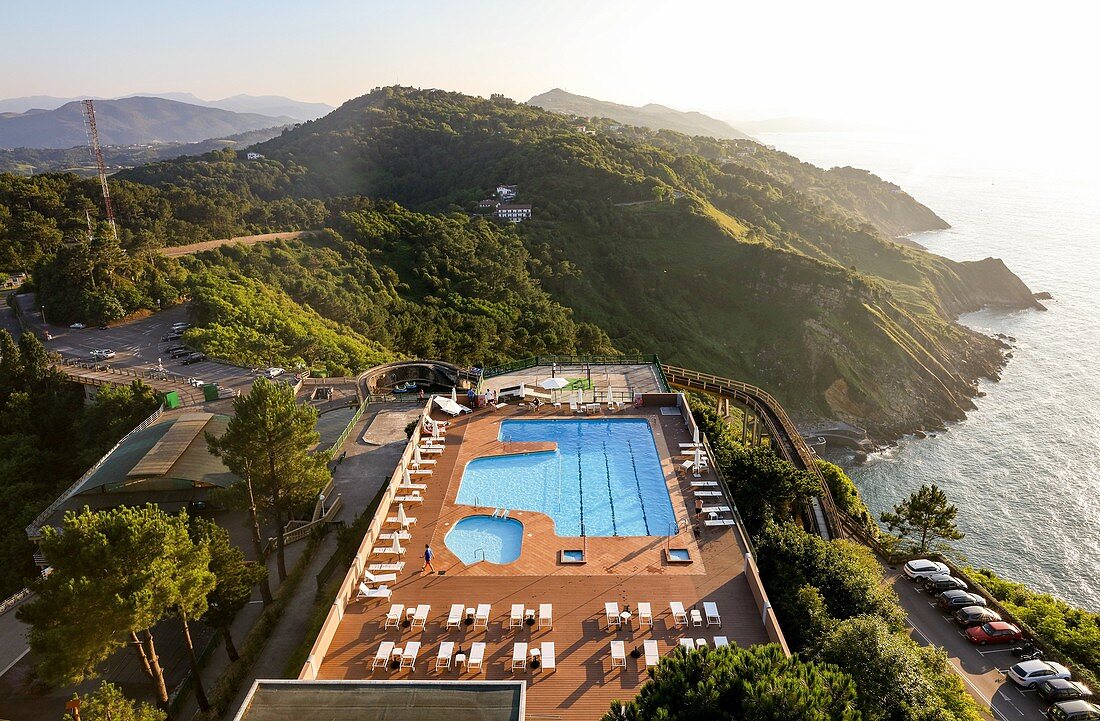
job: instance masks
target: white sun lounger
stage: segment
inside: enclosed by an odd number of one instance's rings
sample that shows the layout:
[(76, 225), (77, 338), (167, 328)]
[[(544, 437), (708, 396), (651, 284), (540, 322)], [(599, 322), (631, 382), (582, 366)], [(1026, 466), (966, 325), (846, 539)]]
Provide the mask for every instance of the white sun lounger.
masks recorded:
[(414, 492), (413, 494), (400, 496), (395, 496), (394, 502), (415, 503), (423, 502), (423, 496), (418, 492)]
[(538, 628), (552, 628), (553, 622), (553, 617), (552, 604), (548, 603), (539, 604), (538, 615)]
[(406, 562), (400, 561), (402, 562), (388, 563), (378, 563), (368, 565), (368, 570), (372, 572), (402, 572)]
[(467, 670), (472, 671), (476, 669), (479, 672), (483, 670), (483, 663), (486, 644), (483, 642), (476, 642), (472, 644), (469, 657), (467, 661)]
[(391, 541), (395, 538), (403, 541), (411, 539), (411, 534), (407, 531), (402, 530), (400, 531), (390, 532), (379, 534), (378, 539), (383, 540)]
[(727, 637), (723, 636), (714, 636), (714, 648), (724, 647), (729, 645)]
[(637, 605), (637, 612), (636, 616), (638, 627), (640, 628), (647, 625), (652, 628), (653, 624), (651, 605), (649, 602), (639, 602)]
[(608, 630), (621, 627), (621, 619), (618, 604), (614, 602), (605, 602), (605, 617)]
[(704, 521), (705, 526), (729, 526), (736, 525), (736, 521), (732, 519), (709, 519)]
[(420, 462), (413, 461), (409, 464), (410, 468), (417, 468), (420, 466), (429, 466), (437, 464), (437, 460), (433, 459), (422, 459)]
[(687, 625), (688, 619), (682, 603), (678, 601), (669, 602), (670, 613), (671, 612), (675, 626)]
[(411, 628), (417, 628), (415, 627), (425, 628), (427, 619), (430, 609), (430, 605), (426, 604), (421, 604), (416, 607), (416, 610), (411, 622)]
[(722, 497), (723, 495), (722, 491), (700, 490), (694, 490), (694, 496), (699, 497), (707, 497), (711, 498), (718, 497)]
[(643, 645), (644, 653), (644, 660), (647, 668), (659, 665), (660, 658), (659, 655), (658, 645), (656, 640), (649, 639), (644, 641)]
[(400, 492), (422, 491), (427, 490), (428, 486), (427, 484), (417, 483), (400, 483), (397, 488)]
[(452, 604), (445, 625), (446, 628), (460, 628), (464, 609), (463, 604)]
[(611, 668), (620, 667), (626, 668), (626, 662), (625, 645), (623, 641), (610, 641), (611, 657)]
[(388, 587), (383, 585), (376, 588), (369, 588), (366, 583), (359, 583), (358, 592), (355, 600), (377, 598), (390, 598), (391, 592)]
[(706, 625), (709, 626), (713, 624), (720, 626), (722, 625), (721, 617), (717, 609), (716, 603), (712, 602), (703, 602), (703, 608), (706, 620)]
[(707, 513), (720, 513), (731, 512), (731, 507), (723, 505), (717, 506), (705, 506), (702, 508), (702, 512)]
[[(391, 516), (386, 519), (386, 524), (400, 524), (399, 516)], [(406, 524), (411, 525), (416, 524), (417, 520), (415, 517), (410, 517), (406, 516)]]
[(391, 546), (383, 546), (381, 547), (376, 547), (372, 549), (372, 554), (395, 554), (399, 555), (404, 554), (405, 550), (402, 546), (395, 549)]
[(401, 658), (400, 667), (403, 668), (414, 668), (421, 643), (416, 641), (406, 642)]
[(429, 445), (423, 445), (419, 447), (422, 454), (427, 455), (441, 454), (445, 451), (443, 446)]
[(391, 606), (385, 618), (384, 628), (399, 627), (404, 615), (404, 606), (397, 604)]
[(688, 651), (694, 651), (696, 647), (694, 639), (688, 638), (682, 638), (679, 642), (681, 647)]
[(443, 668), (450, 668), (454, 646), (454, 641), (445, 641), (441, 643), (436, 659), (435, 666), (436, 670)]
[(717, 487), (719, 482), (715, 481), (707, 481), (695, 480), (690, 483), (691, 487), (696, 488)]
[(541, 659), (540, 657), (541, 667), (545, 670), (556, 670), (555, 642), (550, 641), (545, 641), (541, 643)]
[(429, 469), (411, 469), (408, 471), (410, 476), (429, 476), (433, 474), (433, 471)]
[(703, 448), (703, 443), (687, 442), (681, 442), (677, 445), (682, 449), (686, 448), (688, 449)]
[(371, 670), (378, 668), (380, 666), (385, 667), (390, 661), (395, 645), (393, 641), (383, 641), (380, 645), (372, 661)]
[(514, 643), (511, 666), (512, 670), (525, 669), (527, 662), (527, 654), (528, 644), (524, 642)]
[(473, 623), (474, 628), (481, 627), (487, 628), (491, 611), (491, 604), (479, 604), (476, 609), (474, 624)]
[(524, 604), (512, 604), (511, 606), (509, 618), (509, 628), (520, 628), (523, 624)]
[(369, 571), (364, 571), (364, 581), (373, 584), (379, 584), (389, 582), (395, 582), (398, 576), (394, 573), (376, 575)]
[(570, 401), (569, 406), (572, 413), (576, 414), (582, 412), (578, 405), (575, 401)]

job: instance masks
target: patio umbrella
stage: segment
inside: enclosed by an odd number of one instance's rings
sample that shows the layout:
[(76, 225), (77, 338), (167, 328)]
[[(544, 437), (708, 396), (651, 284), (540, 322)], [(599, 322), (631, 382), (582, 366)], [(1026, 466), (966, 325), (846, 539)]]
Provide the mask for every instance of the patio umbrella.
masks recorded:
[(395, 554), (400, 554), (404, 552), (400, 544), (399, 534), (395, 533), (392, 541), (391, 548)]
[(450, 398), (453, 403), (457, 403), (457, 390), (455, 386), (452, 386), (452, 389)]
[(699, 441), (700, 436), (698, 427), (697, 426), (694, 428), (692, 442), (695, 444), (700, 444), (700, 439)]
[(568, 385), (567, 379), (556, 377), (541, 380), (538, 385), (542, 388), (548, 390), (555, 390), (563, 388)]
[(575, 390), (575, 399), (577, 404), (582, 404), (583, 402), (582, 392), (579, 388)]
[(407, 528), (409, 524), (408, 522), (408, 518), (405, 511), (403, 503), (399, 503), (398, 511), (397, 516), (398, 521), (401, 528)]
[(702, 463), (702, 458), (703, 456), (701, 447), (696, 447), (694, 454), (694, 467), (699, 468)]
[(422, 457), (421, 450), (419, 445), (414, 445), (413, 460), (418, 465), (422, 463)]
[(613, 402), (613, 392), (610, 386), (607, 389), (607, 403), (610, 404)]
[(409, 470), (406, 466), (403, 470), (403, 477), (402, 484), (407, 486), (412, 484), (411, 474)]

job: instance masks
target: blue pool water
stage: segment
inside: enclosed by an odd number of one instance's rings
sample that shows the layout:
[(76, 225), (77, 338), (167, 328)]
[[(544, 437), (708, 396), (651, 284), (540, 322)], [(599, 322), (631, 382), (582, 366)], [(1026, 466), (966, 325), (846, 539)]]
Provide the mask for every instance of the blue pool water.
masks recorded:
[(663, 536), (675, 533), (675, 517), (653, 436), (646, 419), (617, 418), (592, 420), (504, 420), (498, 438), (505, 442), (547, 441), (557, 443), (557, 450), (475, 459), (467, 464), (460, 485), (456, 503), (543, 512), (554, 519), (556, 533), (561, 536)]
[(458, 521), (445, 537), (445, 544), (463, 563), (470, 564), (482, 560), (498, 564), (507, 564), (516, 560), (520, 554), (523, 537), (523, 524), (516, 519), (494, 518), (482, 514), (464, 518)]

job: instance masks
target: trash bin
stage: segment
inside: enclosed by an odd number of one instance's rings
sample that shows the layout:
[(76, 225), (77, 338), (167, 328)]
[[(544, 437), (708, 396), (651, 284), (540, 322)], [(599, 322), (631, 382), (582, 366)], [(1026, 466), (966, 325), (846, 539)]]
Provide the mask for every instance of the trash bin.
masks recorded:
[(174, 409), (179, 408), (181, 404), (178, 392), (174, 391), (170, 391), (163, 395), (163, 400), (164, 404), (167, 409)]
[(215, 384), (210, 383), (203, 386), (204, 398), (205, 401), (215, 401), (219, 399), (220, 394), (219, 387)]

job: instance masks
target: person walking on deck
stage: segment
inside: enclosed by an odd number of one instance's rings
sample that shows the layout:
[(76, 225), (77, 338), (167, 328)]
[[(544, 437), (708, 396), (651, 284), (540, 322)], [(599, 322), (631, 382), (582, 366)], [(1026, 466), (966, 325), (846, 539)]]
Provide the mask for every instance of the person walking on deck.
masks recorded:
[(434, 553), (428, 544), (425, 544), (424, 557), (424, 565), (422, 572), (434, 573), (435, 570), (432, 564), (432, 560), (434, 557)]

